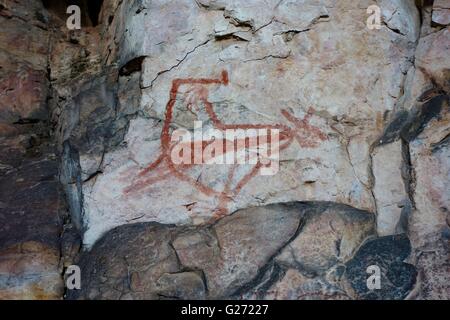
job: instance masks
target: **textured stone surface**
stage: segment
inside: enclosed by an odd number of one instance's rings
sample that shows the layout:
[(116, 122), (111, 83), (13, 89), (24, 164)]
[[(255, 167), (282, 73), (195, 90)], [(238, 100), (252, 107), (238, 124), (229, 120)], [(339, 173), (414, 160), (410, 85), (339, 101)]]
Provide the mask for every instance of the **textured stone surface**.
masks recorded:
[(293, 205), (275, 205), (262, 208), (254, 208), (238, 211), (228, 218), (223, 219), (213, 227), (210, 234), (187, 233), (174, 240), (174, 247), (182, 264), (189, 268), (197, 268), (204, 271), (210, 296), (215, 297), (229, 296), (256, 276), (261, 268), (267, 263), (270, 258), (294, 236), (300, 223), (301, 207)]
[(48, 101), (49, 87), (47, 75), (47, 63), (49, 48), (48, 16), (40, 1), (24, 2), (7, 0), (0, 3), (0, 23), (2, 27), (0, 34), (0, 299), (61, 299), (64, 291), (60, 265), (60, 244), (59, 240), (63, 222), (66, 217), (64, 197), (58, 177), (58, 161), (54, 144), (50, 137)]
[[(138, 117), (131, 120), (122, 147), (106, 153), (96, 181), (83, 186), (85, 223), (84, 243), (89, 247), (104, 231), (132, 220), (182, 224), (197, 224), (209, 221), (218, 211), (222, 215), (251, 206), (290, 201), (335, 201), (373, 212), (377, 209), (371, 190), (369, 146), (381, 131), (383, 114), (392, 110), (401, 94), (404, 76), (410, 67), (419, 28), (417, 9), (409, 2), (385, 2), (383, 14), (389, 21), (388, 26), (373, 34), (357, 19), (365, 19), (365, 10), (349, 2), (288, 2), (269, 1), (263, 5), (252, 2), (244, 6), (241, 2), (201, 2), (179, 1), (169, 3), (156, 1), (140, 8), (133, 6), (123, 9), (123, 24), (129, 29), (123, 39), (123, 51), (119, 55), (122, 66), (138, 57), (144, 57), (140, 76), (141, 97), (138, 108)], [(179, 78), (218, 78), (223, 69), (228, 72), (229, 82), (227, 86), (208, 86), (208, 99), (212, 104), (218, 119), (232, 125), (244, 124), (283, 125), (296, 129), (300, 141), (294, 141), (282, 152), (280, 172), (273, 176), (256, 176), (241, 183), (249, 172), (249, 166), (230, 167), (198, 166), (182, 170), (188, 177), (181, 180), (162, 164), (149, 171), (145, 177), (138, 177), (139, 172), (156, 160), (161, 152), (161, 133), (172, 80)], [(195, 119), (208, 120), (200, 104), (192, 116), (186, 114), (187, 95), (179, 93), (173, 127), (191, 128)], [(91, 163), (98, 163), (95, 157), (83, 152), (80, 156), (81, 171), (90, 171)], [(199, 92), (197, 87), (191, 89), (194, 95)], [(205, 192), (204, 188), (211, 188), (215, 191)], [(152, 208), (145, 206), (151, 200)]]
[(14, 61), (11, 66), (9, 56), (2, 56), (0, 51), (0, 58), (3, 62), (1, 72), (0, 90), (3, 92), (0, 104), (0, 117), (3, 121), (16, 122), (22, 119), (46, 119), (47, 115), (45, 105), (47, 94), (47, 83), (46, 74), (41, 71), (33, 69), (26, 64)]
[(166, 274), (178, 273), (180, 269), (175, 252), (170, 245), (170, 228), (151, 224), (135, 224), (125, 226), (121, 229), (116, 229), (109, 233), (88, 253), (82, 256), (78, 264), (81, 268), (83, 276), (82, 291), (74, 290), (69, 292), (69, 298), (77, 297), (87, 299), (157, 299), (159, 287), (165, 292), (170, 284), (170, 279)]
[(268, 289), (265, 299), (282, 300), (348, 300), (349, 298), (346, 293), (335, 287), (329, 284), (325, 281), (321, 279), (309, 279), (294, 269), (288, 269), (286, 273), (281, 280)]
[[(434, 81), (435, 85), (422, 88), (423, 91), (433, 88), (435, 89), (440, 87), (444, 90), (448, 92), (450, 85), (448, 81), (449, 75), (449, 59), (447, 54), (444, 54), (449, 51), (450, 41), (450, 31), (448, 27), (446, 28), (430, 34), (420, 39), (416, 51), (416, 72), (422, 73), (428, 83)], [(426, 95), (419, 98), (425, 99)], [(421, 84), (420, 78), (418, 82), (418, 84)]]
[(48, 15), (44, 9), (40, 1), (35, 1), (31, 3), (23, 1), (4, 0), (0, 9), (0, 20), (4, 30), (0, 34), (0, 47), (1, 51), (11, 55), (14, 60), (22, 61), (23, 63), (31, 65), (38, 70), (44, 71), (46, 70), (49, 48), (50, 34), (47, 29)]
[[(85, 276), (82, 291), (71, 291), (68, 298), (109, 299), (135, 299), (150, 298), (154, 299), (217, 298), (232, 297), (242, 299), (350, 299), (340, 281), (345, 268), (344, 264), (368, 235), (372, 235), (374, 230), (373, 215), (347, 206), (331, 204), (303, 203), (290, 203), (240, 210), (210, 226), (198, 227), (171, 227), (150, 223), (140, 223), (119, 227), (109, 232), (88, 252), (82, 253), (79, 263)], [(331, 232), (324, 227), (331, 224), (337, 238), (330, 242), (320, 242), (322, 252), (329, 256), (313, 255), (312, 250), (319, 250), (319, 244), (314, 242), (314, 230), (308, 231), (308, 224), (323, 226), (316, 234), (324, 238), (324, 233)], [(294, 262), (291, 256), (286, 257), (286, 252), (298, 251), (299, 263)], [(301, 242), (306, 236), (313, 247), (301, 247)], [(325, 222), (321, 221), (320, 216), (329, 218)], [(331, 217), (335, 217), (338, 223), (332, 222)], [(302, 256), (309, 260), (303, 264)], [(320, 218), (315, 220), (314, 214)]]
[(346, 206), (338, 206), (330, 204), (319, 204), (311, 210), (308, 210), (306, 221), (302, 227), (299, 234), (281, 253), (276, 259), (281, 264), (287, 266), (300, 268), (304, 273), (315, 275), (324, 273), (335, 264), (344, 262), (351, 257), (362, 242), (368, 237), (374, 235), (374, 218), (372, 214)]
[(384, 145), (380, 148), (376, 148), (372, 156), (373, 166), (373, 174), (375, 178), (374, 189), (373, 189), (377, 207), (377, 233), (382, 236), (405, 232), (399, 224), (401, 216), (403, 210), (408, 210), (409, 206), (407, 191), (404, 184), (402, 173), (402, 167), (404, 164), (402, 146), (402, 142), (398, 140), (394, 142), (386, 145)]
[(395, 0), (383, 0), (378, 2), (381, 9), (382, 16), (382, 20), (384, 25), (391, 30), (395, 31), (404, 36), (408, 38), (412, 42), (416, 41), (419, 35), (420, 24), (417, 9), (413, 1)]
[(446, 237), (449, 231), (448, 219), (450, 207), (450, 196), (448, 192), (450, 186), (450, 182), (447, 178), (442, 180), (435, 177), (449, 177), (450, 171), (450, 166), (448, 161), (450, 154), (448, 139), (450, 131), (450, 101), (448, 95), (443, 96), (442, 95), (433, 98), (422, 106), (428, 110), (427, 117), (419, 128), (417, 137), (410, 143), (411, 163), (414, 168), (416, 183), (413, 194), (415, 202), (416, 209), (410, 217), (410, 230), (415, 247), (420, 247), (434, 242), (443, 236)]
[(169, 274), (165, 274), (158, 279), (157, 284), (158, 289), (157, 290), (160, 297), (169, 299), (171, 298), (176, 299), (180, 298), (189, 299), (205, 299), (205, 287), (203, 281), (201, 277), (198, 273), (192, 272), (179, 272), (181, 273)]
[[(54, 154), (49, 153), (45, 155), (36, 156), (29, 158), (23, 158), (20, 165), (11, 169), (0, 177), (0, 187), (2, 191), (0, 195), (0, 201), (2, 205), (0, 208), (0, 239), (2, 247), (25, 241), (43, 241), (56, 248), (57, 248), (59, 235), (61, 228), (62, 217), (59, 212), (64, 204), (59, 188), (59, 183), (57, 179), (57, 164)], [(29, 152), (38, 151), (40, 150), (26, 150)]]
[(450, 259), (449, 253), (450, 251), (448, 239), (444, 239), (434, 243), (431, 250), (424, 250), (418, 253), (417, 263), (418, 275), (418, 282), (417, 289), (411, 293), (411, 298), (417, 299), (436, 300), (443, 300), (448, 299), (450, 291), (449, 287)]
[(24, 299), (28, 300), (33, 299), (61, 299), (63, 292), (63, 285), (60, 271), (57, 267), (59, 262), (59, 253), (57, 249), (45, 245), (39, 242), (28, 241), (0, 250), (0, 300)]
[[(252, 280), (277, 251), (288, 242), (296, 232), (302, 212), (298, 206), (293, 204), (269, 206), (260, 210), (248, 209), (236, 212), (231, 216), (222, 220), (211, 228), (191, 229), (168, 227), (155, 224), (135, 224), (114, 229), (99, 241), (90, 252), (83, 254), (79, 262), (84, 276), (84, 284), (80, 292), (72, 291), (68, 298), (109, 299), (128, 299), (203, 298), (207, 297), (214, 298), (229, 296)], [(243, 234), (247, 234), (246, 240), (239, 237)]]
[(442, 25), (449, 25), (450, 23), (450, 4), (448, 1), (444, 0), (435, 0), (433, 3), (432, 21), (437, 24)]
[[(413, 265), (403, 262), (410, 255), (411, 247), (409, 240), (405, 235), (396, 235), (383, 237), (368, 241), (360, 248), (356, 254), (346, 265), (345, 278), (348, 282), (347, 292), (355, 298), (364, 299), (381, 299), (385, 300), (398, 299), (404, 299), (412, 288), (416, 280), (416, 271)], [(380, 289), (370, 290), (367, 286), (368, 273), (366, 271), (369, 266), (375, 266), (379, 267), (381, 272)]]
[(449, 136), (450, 130), (450, 108), (449, 95), (434, 97), (421, 107), (434, 111), (434, 117), (428, 117), (428, 122), (424, 122), (418, 135), (410, 144), (411, 162), (414, 168), (416, 185), (413, 193), (416, 209), (412, 213), (409, 220), (409, 228), (412, 242), (416, 252), (417, 262), (421, 283), (421, 290), (418, 298), (435, 299), (443, 299), (449, 295), (450, 255), (449, 247), (450, 239), (450, 195), (448, 191), (450, 187), (450, 166), (449, 162), (450, 156)]
[[(447, 1), (380, 0), (374, 1), (323, 0), (287, 1), (200, 0), (148, 1), (81, 1), (82, 29), (70, 32), (65, 25), (67, 1), (42, 1), (2, 0), (0, 10), (0, 299), (63, 299), (62, 271), (74, 262), (82, 268), (82, 291), (67, 290), (64, 298), (75, 299), (449, 299), (449, 149), (450, 37)], [(271, 176), (258, 175), (250, 165), (202, 165), (173, 167), (167, 160), (169, 146), (165, 142), (175, 128), (193, 129), (194, 119), (203, 121), (204, 128), (250, 126), (281, 128), (287, 143), (281, 150), (279, 172)], [(368, 265), (379, 264), (382, 274), (381, 290), (369, 290), (366, 285)], [(381, 28), (371, 30), (366, 26), (368, 5), (377, 4), (381, 10)], [(188, 79), (175, 93), (177, 79)], [(64, 191), (70, 216), (65, 213)]]

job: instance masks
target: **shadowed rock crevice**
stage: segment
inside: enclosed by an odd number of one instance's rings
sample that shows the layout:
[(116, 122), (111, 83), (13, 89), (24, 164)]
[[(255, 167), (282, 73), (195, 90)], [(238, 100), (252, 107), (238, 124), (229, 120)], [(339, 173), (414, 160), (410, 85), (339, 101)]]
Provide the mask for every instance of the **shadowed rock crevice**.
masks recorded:
[(3, 1), (0, 10), (0, 20), (3, 30), (0, 36), (0, 198), (0, 299), (61, 299), (63, 292), (62, 270), (60, 266), (60, 238), (64, 223), (68, 218), (68, 212), (59, 178), (57, 146), (52, 136), (48, 102), (50, 88), (47, 59), (49, 52), (48, 44), (50, 31), (47, 12), (38, 1), (29, 2)]

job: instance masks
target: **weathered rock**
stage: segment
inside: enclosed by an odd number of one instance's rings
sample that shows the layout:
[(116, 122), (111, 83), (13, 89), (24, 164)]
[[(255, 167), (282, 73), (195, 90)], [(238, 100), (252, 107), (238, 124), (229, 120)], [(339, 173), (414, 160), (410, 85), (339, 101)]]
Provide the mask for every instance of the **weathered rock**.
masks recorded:
[(0, 299), (61, 299), (64, 291), (60, 263), (60, 237), (63, 223), (67, 215), (64, 199), (58, 177), (58, 165), (56, 149), (50, 137), (49, 112), (47, 102), (49, 87), (47, 74), (50, 34), (48, 30), (48, 16), (40, 1), (27, 2), (4, 0), (0, 5), (0, 21), (2, 28), (0, 35)]
[(0, 100), (0, 121), (12, 123), (25, 119), (40, 120), (46, 120), (48, 117), (48, 112), (46, 108), (47, 86), (46, 74), (42, 71), (32, 69), (27, 64), (14, 62), (12, 67), (9, 56), (3, 57), (0, 51), (1, 68), (0, 69), (0, 92), (4, 93)]
[(0, 201), (0, 299), (61, 299), (63, 292), (63, 284), (59, 262), (59, 239), (62, 228), (63, 221), (66, 215), (65, 208), (65, 203), (58, 179), (58, 164), (53, 146), (49, 142), (43, 124), (20, 124), (12, 125), (16, 130), (17, 136), (0, 138)]
[(450, 295), (449, 279), (450, 271), (449, 263), (450, 259), (449, 247), (450, 237), (450, 195), (448, 191), (450, 187), (449, 177), (450, 173), (450, 147), (449, 143), (450, 123), (450, 104), (448, 95), (441, 96), (433, 98), (422, 106), (423, 110), (417, 114), (424, 115), (424, 109), (428, 110), (427, 117), (416, 119), (421, 125), (416, 132), (415, 138), (410, 143), (411, 164), (414, 169), (415, 184), (413, 191), (413, 198), (416, 205), (409, 218), (409, 232), (417, 260), (417, 268), (419, 272), (419, 285), (418, 292), (414, 297), (424, 299), (447, 299)]
[[(449, 58), (444, 52), (449, 51), (450, 35), (449, 27), (441, 30), (431, 30), (419, 39), (416, 50), (415, 57), (415, 66), (409, 70), (405, 80), (404, 88), (405, 88), (404, 94), (399, 100), (398, 106), (408, 110), (413, 109), (417, 104), (420, 105), (437, 95), (450, 91), (449, 72), (449, 67), (450, 63)], [(426, 20), (427, 15), (423, 16)], [(423, 29), (427, 26), (424, 24)]]
[(331, 285), (322, 279), (317, 278), (311, 279), (306, 277), (294, 269), (288, 269), (282, 279), (267, 290), (265, 299), (276, 300), (346, 300), (351, 299), (341, 290)]
[[(449, 126), (449, 11), (446, 1), (381, 0), (356, 2), (347, 0), (263, 1), (224, 0), (172, 1), (81, 1), (82, 29), (67, 30), (66, 1), (2, 0), (0, 10), (0, 136), (0, 298), (61, 299), (64, 268), (76, 262), (82, 267), (82, 291), (68, 291), (67, 298), (92, 299), (194, 299), (217, 298), (260, 299), (449, 299)], [(173, 166), (168, 159), (170, 134), (177, 128), (193, 130), (195, 119), (203, 122), (203, 128), (278, 128), (286, 142), (281, 151), (278, 171), (273, 175), (261, 175), (253, 165), (213, 165)], [(372, 291), (366, 286), (367, 265), (380, 265), (382, 289)], [(366, 27), (368, 5), (377, 4), (381, 10), (381, 30)], [(58, 174), (67, 195), (70, 218), (66, 216)]]
[[(449, 77), (449, 58), (446, 52), (448, 52), (450, 44), (450, 28), (446, 28), (430, 34), (420, 39), (416, 51), (415, 58), (416, 72), (421, 72), (428, 83), (431, 82), (432, 88), (437, 86), (437, 89), (448, 91), (450, 90)], [(430, 89), (430, 87), (426, 87), (422, 89)]]
[(67, 268), (68, 266), (73, 265), (81, 249), (81, 244), (82, 244), (80, 235), (78, 231), (73, 224), (68, 224), (64, 226), (63, 231), (61, 235), (61, 243), (60, 247), (61, 253), (61, 262), (63, 267)]
[(98, 30), (84, 27), (82, 32), (72, 33), (68, 33), (66, 29), (58, 30), (53, 34), (52, 41), (52, 50), (50, 56), (50, 64), (52, 67), (49, 76), (55, 87), (62, 86), (69, 81), (71, 82), (84, 73), (96, 74), (102, 72), (102, 56), (100, 52), (102, 48), (102, 44)]
[(373, 165), (374, 185), (373, 191), (377, 206), (377, 234), (382, 236), (406, 232), (401, 224), (401, 217), (402, 213), (410, 209), (409, 201), (406, 188), (403, 180), (402, 169), (404, 165), (402, 140), (397, 141), (377, 147), (372, 156)]
[(433, 3), (432, 22), (433, 22), (440, 25), (449, 25), (450, 23), (450, 4), (445, 0), (435, 0)]
[(450, 207), (450, 196), (448, 192), (450, 186), (448, 178), (450, 172), (448, 135), (450, 131), (450, 103), (448, 95), (442, 95), (434, 98), (423, 105), (419, 111), (415, 122), (417, 126), (410, 136), (414, 137), (410, 144), (411, 165), (414, 169), (415, 184), (413, 192), (413, 197), (415, 204), (415, 209), (411, 215), (409, 223), (410, 234), (414, 247), (419, 248), (428, 244), (432, 244), (437, 241), (449, 231), (448, 218)]
[(281, 264), (293, 268), (298, 268), (303, 272), (310, 275), (324, 274), (330, 268), (335, 264), (344, 262), (351, 258), (355, 251), (366, 238), (373, 236), (375, 232), (374, 223), (374, 218), (372, 214), (346, 206), (327, 203), (328, 204), (318, 204), (307, 211), (306, 221), (302, 227), (297, 237), (285, 247), (279, 256), (277, 256), (276, 261)]
[(157, 291), (159, 296), (164, 298), (189, 299), (189, 300), (196, 299), (205, 299), (205, 287), (201, 276), (194, 272), (184, 272), (180, 273), (170, 274), (165, 274), (157, 280)]
[(450, 278), (450, 250), (448, 237), (432, 244), (428, 250), (424, 249), (417, 253), (417, 260), (416, 264), (418, 272), (416, 290), (412, 292), (409, 298), (414, 299), (437, 300), (444, 300), (448, 299), (450, 292), (449, 284)]
[[(34, 159), (25, 159), (24, 163), (20, 166), (11, 170), (3, 176), (0, 177), (0, 201), (3, 205), (0, 209), (0, 247), (6, 247), (18, 243), (29, 241), (41, 241), (55, 248), (59, 246), (59, 235), (61, 231), (62, 225), (64, 203), (57, 178), (57, 164), (56, 159), (51, 160), (43, 156), (39, 156)], [(46, 156), (55, 156), (50, 154)]]
[[(354, 257), (347, 263), (344, 277), (347, 282), (346, 290), (353, 298), (362, 299), (382, 299), (386, 300), (395, 299), (404, 299), (412, 289), (415, 283), (417, 273), (415, 267), (408, 263), (403, 262), (411, 254), (411, 246), (407, 235), (402, 235), (386, 236), (371, 240), (363, 244)], [(379, 268), (380, 272), (380, 289), (369, 289), (367, 282), (370, 275), (367, 271), (369, 266), (375, 266)]]
[[(108, 233), (88, 252), (83, 253), (79, 262), (83, 276), (81, 292), (70, 291), (68, 298), (107, 299), (140, 299), (144, 298), (181, 299), (223, 298), (227, 297), (248, 298), (349, 298), (340, 285), (343, 267), (340, 263), (348, 260), (363, 240), (374, 233), (374, 220), (372, 214), (342, 205), (309, 203), (289, 203), (240, 210), (212, 225), (194, 228), (165, 226), (156, 224), (140, 223), (116, 228)], [(308, 268), (316, 270), (322, 277), (308, 278), (292, 269), (300, 267), (302, 273)], [(320, 242), (317, 238), (327, 238), (322, 234), (331, 232), (337, 236), (334, 240)], [(294, 262), (292, 256), (286, 257), (286, 252), (295, 253), (298, 261)], [(305, 239), (310, 242), (311, 246), (301, 246)], [(286, 265), (292, 266), (289, 272), (283, 271)], [(329, 255), (312, 253), (318, 250)], [(301, 221), (307, 219), (304, 225), (300, 228)], [(340, 268), (331, 268), (336, 264), (340, 264)], [(321, 225), (321, 230), (314, 229), (310, 229)]]
[(263, 267), (295, 234), (299, 225), (302, 212), (300, 206), (293, 204), (289, 205), (271, 205), (259, 208), (252, 208), (239, 211), (217, 223), (208, 233), (201, 233), (193, 232), (182, 235), (175, 239), (173, 244), (182, 265), (189, 268), (199, 269), (204, 272), (209, 295), (213, 297), (224, 297), (232, 294), (255, 278)]
[(0, 250), (0, 300), (33, 299), (45, 300), (50, 299), (61, 299), (63, 294), (63, 284), (61, 274), (58, 267), (59, 261), (59, 253), (57, 248), (50, 247), (38, 242), (28, 241)]
[[(108, 152), (94, 184), (90, 183), (83, 188), (86, 232), (83, 241), (90, 247), (105, 231), (132, 220), (195, 225), (210, 221), (217, 213), (226, 214), (248, 207), (290, 201), (332, 201), (375, 212), (375, 202), (370, 187), (370, 156), (369, 147), (380, 132), (384, 112), (392, 110), (403, 89), (404, 76), (410, 67), (419, 30), (418, 12), (411, 2), (383, 2), (383, 13), (394, 32), (388, 28), (374, 32), (355, 22), (366, 18), (365, 8), (349, 2), (326, 3), (285, 1), (270, 1), (263, 5), (254, 3), (203, 1), (199, 4), (180, 1), (169, 3), (156, 1), (146, 6), (131, 5), (121, 8), (123, 27), (129, 30), (122, 38), (123, 50), (119, 53), (121, 66), (143, 59), (140, 89), (136, 84), (132, 90), (140, 92), (141, 100), (129, 102), (139, 116), (131, 121), (123, 145)], [(232, 167), (198, 166), (181, 170), (188, 178), (173, 173), (163, 165), (150, 166), (163, 151), (161, 134), (173, 79), (183, 78), (219, 78), (222, 70), (228, 70), (228, 84), (205, 87), (218, 119), (232, 125), (242, 124), (285, 125), (297, 129), (299, 139), (282, 151), (280, 169), (277, 175), (245, 178), (252, 168), (247, 166)], [(194, 119), (202, 120), (211, 128), (210, 118), (199, 105), (196, 112), (187, 113), (187, 91), (192, 90), (194, 97), (201, 89), (186, 87), (179, 93), (171, 127), (192, 128)], [(86, 155), (81, 153), (81, 172), (91, 171), (92, 163), (86, 161)], [(144, 178), (137, 177), (142, 169), (151, 167)]]
[[(117, 228), (107, 233), (89, 252), (85, 252), (78, 263), (82, 270), (82, 291), (70, 291), (68, 298), (101, 299), (115, 299), (170, 298), (185, 299), (229, 296), (252, 280), (277, 251), (294, 235), (298, 227), (301, 215), (300, 206), (292, 205), (274, 205), (262, 208), (247, 209), (236, 213), (213, 226), (200, 229), (175, 228), (154, 224), (135, 224)], [(247, 239), (240, 239), (241, 234), (247, 234)], [(206, 283), (203, 283), (202, 275), (204, 275)]]
[(405, 36), (412, 42), (416, 41), (419, 35), (420, 27), (419, 16), (414, 1), (390, 0), (382, 0), (379, 5), (381, 9), (382, 15), (382, 21), (388, 28)]
[[(41, 2), (37, 1), (32, 4), (21, 1), (15, 1), (7, 0), (2, 2), (0, 10), (0, 22), (5, 32), (0, 32), (0, 51), (5, 52), (13, 56), (14, 60), (18, 60), (30, 66), (34, 69), (42, 71), (46, 71), (49, 46), (50, 34), (47, 29), (46, 12)], [(41, 21), (35, 17), (42, 17)]]

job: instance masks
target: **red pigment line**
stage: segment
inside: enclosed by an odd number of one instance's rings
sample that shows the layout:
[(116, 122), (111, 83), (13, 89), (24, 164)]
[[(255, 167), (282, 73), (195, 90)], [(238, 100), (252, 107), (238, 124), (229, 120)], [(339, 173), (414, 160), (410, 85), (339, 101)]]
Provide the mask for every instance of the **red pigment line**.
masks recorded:
[(137, 182), (134, 182), (134, 185), (127, 187), (124, 191), (125, 194), (128, 194), (132, 192), (137, 192), (155, 183), (163, 180), (172, 176), (172, 172), (168, 172), (164, 173), (161, 173), (161, 175), (154, 177), (147, 178)]
[(293, 136), (289, 136), (287, 141), (283, 144), (279, 146), (279, 151), (281, 151), (287, 148), (291, 145), (294, 138)]
[(203, 193), (210, 196), (215, 194), (219, 194), (218, 192), (213, 189), (209, 187), (205, 186), (192, 178), (192, 177), (188, 176), (181, 172), (176, 169), (173, 163), (169, 162), (169, 167), (172, 171), (172, 172), (177, 178), (181, 180), (189, 183)]
[[(246, 137), (243, 139), (236, 139), (232, 140), (226, 139), (222, 139), (218, 140), (222, 142), (222, 148), (221, 153), (214, 149), (214, 156), (210, 157), (205, 157), (211, 155), (205, 155), (203, 154), (206, 148), (217, 140), (213, 139), (210, 140), (178, 142), (170, 146), (170, 154), (172, 154), (173, 150), (176, 146), (181, 146), (182, 149), (194, 150), (194, 152), (191, 152), (190, 160), (189, 164), (195, 164), (194, 160), (200, 156), (202, 157), (203, 163), (212, 159), (219, 156), (224, 155), (232, 151), (236, 151), (245, 150), (250, 148), (250, 140), (254, 137)], [(202, 144), (200, 153), (196, 153), (197, 149), (195, 146), (200, 143)], [(287, 140), (286, 144), (292, 142), (292, 137), (280, 137)], [(231, 151), (227, 150), (232, 143), (233, 147)], [(271, 143), (268, 138), (267, 144), (270, 145)], [(237, 147), (243, 143), (243, 147), (239, 148)], [(173, 164), (176, 165), (186, 164), (187, 163)], [(255, 138), (265, 137), (260, 135)], [(271, 139), (271, 134), (266, 136)], [(171, 158), (168, 160), (173, 162)]]
[[(171, 147), (170, 126), (172, 121), (174, 108), (178, 92), (181, 85), (197, 85), (218, 84), (229, 85), (229, 79), (227, 71), (223, 69), (220, 79), (196, 78), (174, 79), (170, 90), (169, 99), (166, 106), (165, 119), (161, 134), (161, 155), (151, 164), (146, 168), (140, 172), (139, 176), (143, 176), (156, 169), (164, 161), (168, 166), (165, 173), (163, 169), (159, 177), (153, 177), (139, 181), (133, 186), (126, 188), (125, 193), (144, 188), (147, 185), (164, 179), (173, 175), (178, 179), (186, 182), (205, 194), (211, 196), (219, 196), (219, 203), (214, 215), (220, 217), (227, 214), (226, 204), (232, 199), (229, 194), (233, 177), (236, 169), (236, 164), (229, 173), (227, 181), (222, 192), (218, 192), (213, 189), (202, 184), (182, 172), (193, 166), (194, 164), (187, 164), (175, 165), (170, 158), (170, 152), (175, 145)], [(303, 119), (299, 119), (291, 114), (285, 109), (281, 110), (282, 115), (290, 122), (294, 125), (295, 129), (283, 124), (238, 124), (230, 125), (222, 123), (215, 112), (212, 104), (208, 99), (209, 94), (206, 88), (188, 90), (194, 94), (193, 99), (188, 101), (188, 109), (194, 104), (202, 102), (207, 114), (215, 127), (220, 130), (235, 129), (233, 130), (244, 129), (275, 129), (280, 130), (279, 137), (279, 141), (286, 141), (279, 146), (279, 150), (283, 150), (289, 147), (294, 140), (297, 140), (300, 146), (313, 147), (319, 142), (316, 141), (308, 141), (308, 139), (316, 138), (323, 141), (328, 137), (318, 128), (308, 123), (314, 110), (311, 107)], [(233, 192), (233, 196), (236, 196), (251, 179), (254, 178), (263, 164), (259, 161), (237, 184)], [(209, 141), (202, 141), (202, 153), (208, 145), (215, 140)], [(222, 150), (226, 150), (227, 140), (222, 138), (223, 148)], [(245, 147), (249, 146), (250, 138), (245, 138)], [(234, 146), (240, 141), (235, 139)], [(193, 153), (190, 158), (194, 157)], [(179, 167), (182, 171), (178, 170)]]
[(164, 154), (161, 154), (157, 159), (146, 168), (142, 170), (139, 174), (139, 176), (142, 176), (146, 174), (150, 171), (156, 168), (164, 159)]
[(205, 106), (206, 111), (213, 123), (217, 128), (222, 130), (233, 129), (278, 129), (286, 134), (287, 136), (292, 129), (285, 125), (281, 124), (269, 125), (271, 124), (239, 124), (231, 125), (223, 124), (218, 118), (216, 114), (213, 109), (212, 103), (205, 98), (201, 96), (201, 101)]
[(257, 174), (259, 170), (263, 165), (261, 162), (258, 162), (253, 168), (250, 173), (249, 173), (240, 180), (236, 187), (234, 191), (234, 196), (238, 194), (247, 183)]
[(220, 214), (227, 211), (226, 204), (230, 201), (229, 196), (230, 188), (237, 166), (235, 163), (232, 168), (228, 174), (227, 181), (221, 194), (219, 198), (218, 206), (217, 207), (215, 211), (219, 214)]
[(284, 117), (289, 121), (294, 124), (297, 130), (295, 133), (295, 137), (297, 141), (301, 147), (315, 147), (320, 142), (312, 140), (308, 142), (308, 138), (313, 139), (317, 138), (322, 141), (326, 140), (327, 136), (317, 127), (309, 124), (308, 119), (310, 119), (312, 107), (308, 111), (309, 113), (305, 116), (303, 120), (298, 119), (284, 109), (281, 112)]

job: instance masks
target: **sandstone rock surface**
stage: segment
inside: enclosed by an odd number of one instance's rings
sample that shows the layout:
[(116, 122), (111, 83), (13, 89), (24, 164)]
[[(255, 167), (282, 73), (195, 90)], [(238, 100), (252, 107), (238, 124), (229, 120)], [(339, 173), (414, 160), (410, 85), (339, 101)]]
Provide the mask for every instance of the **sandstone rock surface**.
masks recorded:
[[(204, 1), (199, 3), (184, 1), (169, 3), (157, 1), (142, 7), (137, 14), (128, 15), (135, 7), (124, 9), (123, 25), (130, 31), (124, 35), (123, 52), (118, 54), (122, 65), (144, 56), (140, 73), (140, 101), (132, 101), (138, 117), (131, 119), (123, 144), (101, 156), (103, 160), (94, 183), (87, 183), (82, 186), (85, 233), (83, 242), (89, 247), (107, 230), (130, 221), (151, 221), (180, 224), (200, 224), (215, 218), (217, 212), (223, 215), (248, 207), (288, 201), (331, 201), (347, 204), (363, 210), (376, 211), (376, 200), (371, 192), (370, 146), (381, 132), (384, 115), (394, 110), (397, 99), (401, 96), (405, 75), (411, 67), (414, 48), (419, 32), (418, 9), (408, 1), (381, 2), (389, 26), (373, 33), (363, 23), (366, 13), (355, 3), (324, 1), (305, 1), (300, 4), (294, 1), (255, 3)], [(296, 136), (281, 153), (279, 172), (272, 176), (251, 175), (251, 166), (196, 166), (182, 169), (183, 180), (158, 161), (164, 150), (162, 134), (173, 79), (219, 78), (223, 69), (228, 73), (228, 85), (188, 86), (179, 88), (170, 127), (192, 129), (194, 120), (203, 121), (205, 129), (215, 126), (198, 95), (206, 93), (218, 120), (230, 125), (263, 125), (289, 126)], [(98, 154), (90, 154), (79, 147), (81, 172), (94, 172), (101, 158)], [(151, 168), (143, 178), (138, 174), (147, 167)], [(195, 110), (189, 113), (191, 101), (195, 104)], [(151, 209), (144, 204), (149, 202), (153, 203)], [(102, 103), (97, 102), (97, 107), (100, 111)]]
[[(380, 0), (374, 1), (318, 0), (251, 1), (235, 0), (80, 1), (82, 12), (81, 30), (66, 29), (66, 1), (2, 0), (0, 6), (0, 238), (0, 299), (199, 299), (222, 298), (251, 299), (449, 299), (450, 179), (449, 136), (450, 34), (448, 1)], [(212, 164), (173, 165), (171, 136), (178, 128), (194, 134), (197, 120), (202, 122), (203, 130), (232, 128), (280, 130), (281, 145), (277, 170), (270, 175), (261, 175), (262, 164)], [(73, 263), (82, 269), (82, 290), (64, 290), (63, 273)], [(374, 291), (367, 288), (368, 266), (380, 267), (382, 288)], [(366, 26), (369, 5), (380, 6), (381, 28), (372, 30)], [(194, 137), (204, 148), (205, 139)]]
[(49, 92), (49, 82), (47, 76), (47, 61), (49, 54), (50, 33), (48, 29), (48, 14), (40, 2), (3, 1), (0, 5), (0, 23), (2, 27), (0, 34), (0, 299), (61, 299), (64, 291), (60, 261), (59, 239), (64, 221), (67, 217), (64, 198), (58, 176), (58, 162), (55, 145), (50, 135), (48, 100)]

